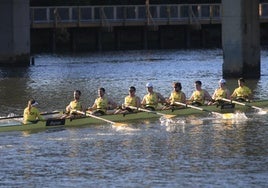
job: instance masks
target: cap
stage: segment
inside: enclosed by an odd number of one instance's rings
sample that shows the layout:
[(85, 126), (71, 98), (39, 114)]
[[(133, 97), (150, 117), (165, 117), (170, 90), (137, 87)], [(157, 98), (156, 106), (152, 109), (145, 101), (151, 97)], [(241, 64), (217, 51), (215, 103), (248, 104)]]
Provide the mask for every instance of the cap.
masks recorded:
[(147, 89), (149, 87), (153, 87), (153, 84), (149, 82), (149, 83), (146, 84)]
[(35, 106), (39, 104), (34, 100), (32, 98), (31, 103), (32, 104), (30, 105)]
[(226, 82), (226, 80), (224, 79), (220, 79), (219, 82), (221, 84), (225, 84)]

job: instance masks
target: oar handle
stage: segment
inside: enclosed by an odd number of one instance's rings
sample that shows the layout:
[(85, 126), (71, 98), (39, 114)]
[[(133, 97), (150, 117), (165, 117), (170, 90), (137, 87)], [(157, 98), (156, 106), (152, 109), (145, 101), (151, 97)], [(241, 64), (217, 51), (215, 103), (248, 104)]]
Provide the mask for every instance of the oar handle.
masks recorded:
[(179, 102), (175, 102), (175, 104), (181, 105), (187, 107), (188, 107), (202, 111), (208, 111), (204, 109), (199, 107), (188, 104), (183, 103)]
[(238, 104), (244, 106), (246, 106), (246, 104), (244, 103), (233, 100), (228, 99), (224, 98), (221, 98), (220, 100), (232, 103)]
[(165, 114), (153, 111), (147, 109), (141, 108), (131, 106), (127, 106), (132, 109), (136, 109), (142, 111), (155, 114), (162, 115), (163, 116), (167, 114)]

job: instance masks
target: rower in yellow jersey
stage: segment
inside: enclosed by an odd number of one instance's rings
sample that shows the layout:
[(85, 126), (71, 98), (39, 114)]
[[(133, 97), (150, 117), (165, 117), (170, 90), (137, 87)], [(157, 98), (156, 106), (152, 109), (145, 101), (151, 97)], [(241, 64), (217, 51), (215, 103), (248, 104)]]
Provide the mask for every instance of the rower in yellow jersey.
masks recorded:
[(31, 123), (35, 123), (39, 120), (44, 120), (44, 119), (40, 114), (39, 110), (37, 109), (36, 105), (38, 105), (38, 103), (33, 99), (32, 99), (28, 101), (28, 105), (27, 106), (24, 110), (23, 117), (23, 122), (24, 124)]
[(224, 79), (220, 79), (219, 82), (219, 86), (214, 92), (212, 96), (212, 101), (209, 102), (208, 105), (218, 105), (224, 103), (224, 101), (221, 101), (221, 97), (222, 98), (230, 99), (230, 92), (228, 88), (226, 86), (226, 80)]
[(248, 88), (245, 84), (245, 80), (243, 78), (239, 78), (238, 81), (238, 85), (239, 87), (235, 89), (231, 96), (231, 99), (236, 100), (242, 102), (248, 101), (252, 99), (252, 93), (251, 89)]
[(182, 90), (182, 86), (180, 82), (175, 82), (171, 85), (173, 85), (173, 90), (170, 95), (170, 97), (166, 100), (167, 104), (171, 105), (170, 106), (163, 109), (168, 109), (176, 107), (180, 107), (178, 108), (184, 107), (175, 103), (175, 102), (186, 103), (186, 96), (184, 92)]
[(80, 101), (81, 91), (79, 90), (75, 90), (73, 94), (74, 100), (70, 102), (68, 106), (66, 106), (66, 113), (71, 115), (75, 115), (77, 113), (74, 111), (79, 110), (77, 111), (82, 111), (83, 109), (82, 105)]
[(132, 113), (135, 111), (127, 106), (130, 106), (139, 108), (140, 107), (140, 103), (141, 103), (140, 99), (137, 95), (136, 97), (136, 88), (133, 86), (132, 85), (129, 89), (129, 95), (126, 96), (124, 100), (124, 104), (115, 111), (115, 114), (119, 114), (120, 113), (124, 114), (128, 113)]
[(77, 116), (80, 117), (81, 115), (82, 114), (75, 112), (78, 111), (83, 111), (83, 109), (82, 105), (80, 101), (81, 92), (80, 90), (76, 90), (73, 92), (73, 96), (74, 100), (69, 103), (70, 104), (66, 106), (64, 115), (61, 116), (61, 119), (68, 118), (72, 117), (72, 118)]
[(165, 103), (166, 101), (165, 99), (160, 93), (156, 92), (153, 91), (153, 85), (152, 83), (148, 83), (146, 84), (147, 90), (148, 93), (144, 96), (142, 101), (141, 104), (143, 107), (149, 110), (153, 110), (153, 111), (157, 109), (158, 103)]
[[(105, 89), (101, 87), (101, 88), (98, 89), (98, 98), (96, 98), (92, 107), (89, 107), (88, 110), (92, 112), (89, 112), (94, 115), (103, 115), (107, 114), (107, 110), (113, 110), (117, 106), (115, 102), (114, 102), (105, 95)], [(112, 113), (114, 113), (113, 111)]]
[(195, 90), (192, 94), (189, 100), (188, 101), (189, 104), (199, 106), (206, 104), (206, 101), (211, 101), (212, 99), (209, 93), (204, 89), (202, 89), (202, 82), (198, 80), (199, 81), (195, 81)]

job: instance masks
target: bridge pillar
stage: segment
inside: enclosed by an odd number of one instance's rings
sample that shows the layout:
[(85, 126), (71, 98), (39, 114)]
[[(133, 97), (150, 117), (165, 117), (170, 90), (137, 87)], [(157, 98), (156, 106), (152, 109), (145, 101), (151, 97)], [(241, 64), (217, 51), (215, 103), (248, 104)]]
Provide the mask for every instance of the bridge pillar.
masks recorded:
[(26, 66), (30, 65), (30, 18), (29, 20), (30, 5), (29, 0), (0, 0), (0, 21), (1, 25), (0, 30), (0, 66)]
[(223, 0), (222, 3), (222, 31), (223, 57), (223, 76), (229, 78), (245, 77), (246, 78), (260, 78), (260, 46), (259, 11), (258, 7), (259, 5), (259, 0)]

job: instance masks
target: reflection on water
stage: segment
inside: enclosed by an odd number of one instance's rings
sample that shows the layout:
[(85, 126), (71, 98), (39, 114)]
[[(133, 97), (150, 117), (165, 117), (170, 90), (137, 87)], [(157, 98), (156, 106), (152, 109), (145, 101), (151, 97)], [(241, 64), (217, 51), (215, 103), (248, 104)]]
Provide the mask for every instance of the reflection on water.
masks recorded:
[[(268, 114), (259, 114), (253, 110), (244, 114), (248, 118), (243, 118), (243, 114), (238, 114), (236, 119), (223, 119), (208, 114), (196, 116), (179, 117), (171, 120), (164, 119), (150, 120), (129, 123), (128, 127), (115, 127), (106, 124), (79, 128), (66, 128), (43, 130), (35, 132), (18, 132), (0, 133), (0, 187), (7, 187), (266, 187), (268, 179), (268, 138)], [(12, 113), (20, 114), (30, 96), (39, 101), (39, 107), (44, 111), (51, 111), (64, 108), (72, 98), (74, 88), (82, 90), (82, 102), (86, 105), (91, 104), (97, 95), (97, 88), (101, 86), (105, 87), (109, 95), (119, 103), (123, 102), (123, 96), (127, 94), (127, 90), (130, 85), (136, 86), (139, 96), (145, 95), (145, 83), (151, 81), (155, 84), (155, 89), (167, 97), (171, 91), (171, 82), (178, 80), (182, 82), (184, 91), (188, 97), (194, 88), (192, 83), (197, 79), (201, 79), (206, 89), (212, 94), (221, 75), (222, 54), (220, 50), (202, 51), (145, 51), (111, 52), (76, 55), (42, 55), (36, 56), (36, 65), (25, 69), (20, 69), (18, 73), (13, 70), (0, 70), (0, 103), (1, 107), (0, 116)], [(249, 80), (248, 83), (254, 91), (256, 98), (268, 98), (267, 71), (267, 54), (263, 51), (262, 58), (262, 76), (260, 80)], [(236, 80), (228, 80), (228, 85), (231, 90), (236, 87)]]

